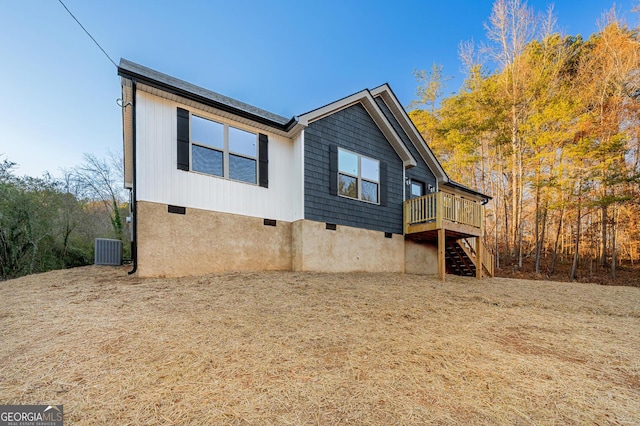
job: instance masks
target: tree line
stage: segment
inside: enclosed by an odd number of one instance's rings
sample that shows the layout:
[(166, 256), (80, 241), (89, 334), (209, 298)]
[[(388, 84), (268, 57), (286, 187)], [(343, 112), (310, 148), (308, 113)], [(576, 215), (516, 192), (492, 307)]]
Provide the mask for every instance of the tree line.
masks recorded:
[(54, 178), (48, 173), (39, 178), (15, 175), (16, 164), (5, 158), (0, 163), (0, 280), (56, 269), (92, 264), (95, 238), (115, 238), (123, 241), (124, 257), (128, 256), (128, 227), (123, 218), (127, 215), (128, 207), (122, 186), (120, 160), (112, 155), (103, 159), (85, 153), (83, 164), (63, 172), (63, 178)]
[(554, 276), (559, 260), (571, 262), (571, 280), (604, 267), (615, 279), (617, 265), (624, 261), (634, 263), (640, 258), (640, 28), (628, 26), (614, 8), (603, 14), (598, 31), (585, 40), (579, 35), (564, 35), (555, 30), (555, 18), (552, 7), (540, 16), (522, 0), (496, 0), (486, 27), (488, 43), (479, 46), (462, 42), (459, 51), (466, 74), (462, 88), (453, 96), (443, 97), (447, 79), (441, 66), (435, 63), (431, 70), (415, 72), (419, 82), (418, 97), (410, 116), (451, 177), (492, 196), (485, 221), (486, 244), (495, 251), (498, 265), (522, 269), (524, 261), (532, 260), (536, 273)]

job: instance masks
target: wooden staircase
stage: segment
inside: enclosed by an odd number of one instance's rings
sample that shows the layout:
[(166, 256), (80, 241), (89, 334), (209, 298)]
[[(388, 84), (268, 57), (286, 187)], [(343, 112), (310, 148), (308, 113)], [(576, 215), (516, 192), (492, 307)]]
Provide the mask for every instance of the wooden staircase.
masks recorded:
[(483, 206), (486, 199), (481, 200), (480, 194), (471, 197), (467, 195), (463, 196), (443, 191), (440, 191), (409, 199), (404, 202), (404, 236), (415, 241), (426, 241), (437, 242), (437, 265), (439, 278), (444, 281), (447, 273), (481, 278), (483, 276), (493, 277), (494, 273), (494, 257), (487, 249), (483, 243), (483, 220), (484, 210)]
[(467, 252), (460, 243), (460, 240), (449, 240), (445, 246), (445, 256), (448, 273), (463, 276), (469, 276), (471, 277), (476, 275), (476, 265)]
[[(448, 239), (445, 246), (445, 259), (447, 267), (447, 272), (453, 274), (463, 276), (476, 276), (477, 258), (475, 249), (466, 238), (456, 240)], [(483, 274), (487, 274), (489, 277), (493, 277), (493, 256), (485, 251), (483, 258)]]

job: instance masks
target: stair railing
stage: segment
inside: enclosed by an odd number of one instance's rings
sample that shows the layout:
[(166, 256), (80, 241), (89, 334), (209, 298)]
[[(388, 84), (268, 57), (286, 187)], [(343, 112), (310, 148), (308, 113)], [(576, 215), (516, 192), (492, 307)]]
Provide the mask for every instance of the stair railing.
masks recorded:
[[(486, 245), (483, 245), (482, 260), (482, 265), (490, 276), (493, 277), (494, 275), (494, 257), (492, 253), (487, 249)], [(468, 254), (475, 264), (477, 265), (477, 237), (470, 240), (467, 238), (462, 238), (461, 240), (463, 248), (467, 248)]]

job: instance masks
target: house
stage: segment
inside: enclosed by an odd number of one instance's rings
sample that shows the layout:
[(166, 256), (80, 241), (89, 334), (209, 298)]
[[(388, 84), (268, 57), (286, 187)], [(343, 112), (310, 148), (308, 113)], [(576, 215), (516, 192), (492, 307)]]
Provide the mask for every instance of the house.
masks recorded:
[(118, 67), (122, 88), (125, 187), (131, 190), (133, 271), (142, 276), (181, 276), (233, 270), (281, 270), (342, 272), (357, 271), (438, 274), (443, 280), (446, 272), (480, 276), (491, 271), (492, 262), (482, 244), (483, 205), (491, 198), (450, 180), (387, 84), (359, 92), (293, 118), (282, 117), (123, 59)]

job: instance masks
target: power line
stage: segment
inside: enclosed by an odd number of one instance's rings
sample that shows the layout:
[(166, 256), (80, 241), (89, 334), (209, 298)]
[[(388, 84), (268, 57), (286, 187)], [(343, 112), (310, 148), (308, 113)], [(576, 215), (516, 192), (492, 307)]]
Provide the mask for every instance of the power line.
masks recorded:
[(65, 9), (69, 14), (78, 24), (85, 32), (98, 47), (115, 67), (117, 68), (118, 66), (113, 60), (94, 38), (85, 28), (73, 14), (67, 7), (63, 2), (62, 0), (58, 0), (59, 2)]

